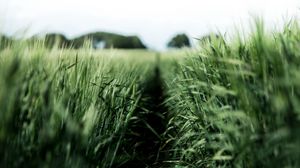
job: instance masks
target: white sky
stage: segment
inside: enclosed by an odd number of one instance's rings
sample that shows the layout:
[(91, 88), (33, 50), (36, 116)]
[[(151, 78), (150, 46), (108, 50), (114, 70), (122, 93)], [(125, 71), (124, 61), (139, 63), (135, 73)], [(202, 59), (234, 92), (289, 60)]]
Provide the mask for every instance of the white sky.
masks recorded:
[(251, 15), (256, 15), (263, 16), (266, 22), (269, 26), (274, 25), (279, 26), (285, 18), (289, 18), (292, 16), (300, 16), (300, 0), (0, 0), (0, 29), (4, 32), (11, 34), (19, 33), (28, 28), (30, 33), (45, 32), (60, 32), (64, 33), (69, 37), (73, 37), (87, 32), (96, 31), (106, 31), (120, 33), (127, 35), (139, 35), (145, 44), (156, 49), (160, 49), (164, 48), (169, 39), (177, 33), (184, 32), (193, 37), (199, 37), (213, 31), (217, 31), (224, 32), (232, 30), (234, 26), (242, 24), (246, 27), (251, 19)]

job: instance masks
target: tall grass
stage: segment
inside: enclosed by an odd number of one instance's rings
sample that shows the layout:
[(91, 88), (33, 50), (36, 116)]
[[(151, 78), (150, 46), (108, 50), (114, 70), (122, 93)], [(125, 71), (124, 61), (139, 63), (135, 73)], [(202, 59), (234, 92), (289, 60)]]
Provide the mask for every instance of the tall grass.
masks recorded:
[(121, 144), (126, 128), (137, 105), (141, 93), (138, 89), (140, 84), (146, 77), (152, 63), (138, 64), (132, 63), (127, 59), (121, 58), (115, 60), (99, 56), (93, 56), (90, 50), (71, 51), (65, 50), (47, 50), (41, 46), (32, 48), (24, 44), (18, 47), (1, 51), (0, 64), (0, 87), (0, 111), (1, 125), (0, 129), (1, 165), (5, 167), (55, 167), (112, 167), (119, 162), (124, 162), (127, 158), (116, 154)]
[(299, 100), (300, 96), (300, 28), (295, 20), (288, 23), (282, 32), (266, 32), (262, 21), (257, 20), (253, 31), (249, 37), (237, 36), (233, 41), (227, 41), (221, 36), (215, 36), (201, 45), (196, 52), (173, 51), (168, 54), (151, 52), (115, 50), (94, 51), (88, 47), (77, 50), (71, 49), (47, 49), (43, 41), (28, 42), (24, 41), (14, 41), (8, 45), (0, 41), (0, 167), (170, 167), (299, 167), (300, 155)]
[(172, 119), (173, 123), (177, 128), (177, 132), (175, 144), (174, 160), (178, 165), (186, 167), (298, 167), (300, 159), (300, 117), (299, 107), (300, 103), (300, 57), (299, 53), (300, 39), (300, 29), (297, 22), (291, 22), (285, 26), (284, 31), (280, 33), (267, 33), (261, 20), (257, 20), (255, 29), (249, 37), (242, 39), (237, 37), (235, 41), (227, 42), (222, 38), (216, 38), (212, 37), (212, 41), (204, 44), (199, 52), (178, 65), (177, 73), (169, 73), (168, 89), (170, 97), (168, 103), (175, 115)]

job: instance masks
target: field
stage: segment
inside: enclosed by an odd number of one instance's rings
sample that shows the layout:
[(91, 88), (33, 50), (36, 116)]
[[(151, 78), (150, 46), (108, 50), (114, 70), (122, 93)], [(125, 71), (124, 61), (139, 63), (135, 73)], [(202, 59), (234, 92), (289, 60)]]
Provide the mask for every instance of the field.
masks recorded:
[(120, 50), (112, 49), (96, 51), (87, 47), (79, 50), (54, 48), (50, 49), (44, 48), (42, 40), (30, 45), (24, 40), (0, 49), (0, 167), (97, 167), (101, 168), (112, 167), (173, 167), (177, 168), (222, 167), (300, 167), (300, 28), (295, 20), (286, 24), (282, 32), (265, 32), (263, 23), (258, 20), (250, 36), (238, 35), (230, 40), (219, 37), (213, 37), (195, 49), (186, 49), (163, 52), (136, 50)]

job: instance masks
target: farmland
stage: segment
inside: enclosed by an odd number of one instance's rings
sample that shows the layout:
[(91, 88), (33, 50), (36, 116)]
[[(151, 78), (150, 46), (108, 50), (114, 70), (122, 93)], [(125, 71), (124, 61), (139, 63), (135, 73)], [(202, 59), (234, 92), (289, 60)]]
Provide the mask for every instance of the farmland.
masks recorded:
[(43, 46), (42, 40), (29, 44), (25, 41), (16, 42), (0, 50), (0, 167), (151, 167), (265, 167), (300, 167), (300, 28), (297, 22), (292, 21), (280, 32), (266, 32), (262, 22), (258, 20), (255, 28), (249, 36), (238, 35), (229, 41), (221, 37), (213, 37), (195, 49), (172, 50), (165, 52), (159, 52), (139, 50), (119, 50), (111, 49), (96, 51), (87, 47), (78, 50), (57, 48), (49, 49)]

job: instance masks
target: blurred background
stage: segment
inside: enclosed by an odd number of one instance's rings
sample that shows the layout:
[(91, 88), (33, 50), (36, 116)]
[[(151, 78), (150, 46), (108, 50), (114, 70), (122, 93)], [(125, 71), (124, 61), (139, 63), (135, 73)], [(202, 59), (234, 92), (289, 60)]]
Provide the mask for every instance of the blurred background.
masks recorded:
[[(178, 34), (185, 34), (191, 41), (191, 46), (195, 43), (194, 39), (213, 33), (233, 33), (237, 28), (244, 27), (244, 31), (248, 31), (245, 27), (249, 27), (250, 20), (254, 16), (263, 17), (267, 27), (271, 28), (282, 27), (282, 24), (290, 18), (299, 16), (300, 0), (234, 0), (174, 0), (105, 0), (25, 0), (0, 0), (0, 29), (2, 33), (8, 36), (12, 36), (25, 35), (29, 37), (39, 34), (60, 34), (64, 36), (68, 39), (82, 37), (89, 34), (89, 38), (93, 33), (102, 32), (134, 37), (133, 40), (140, 49), (144, 47), (157, 50), (165, 50), (168, 46), (172, 46), (170, 40)], [(93, 45), (97, 48), (101, 48), (108, 44), (103, 42), (103, 34), (98, 35), (102, 39)]]

